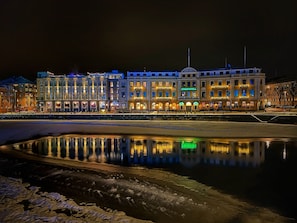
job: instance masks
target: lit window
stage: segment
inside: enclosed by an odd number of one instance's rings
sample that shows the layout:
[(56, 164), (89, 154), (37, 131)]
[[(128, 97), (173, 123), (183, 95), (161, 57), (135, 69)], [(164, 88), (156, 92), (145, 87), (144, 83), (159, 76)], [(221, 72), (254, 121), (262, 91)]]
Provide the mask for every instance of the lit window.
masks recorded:
[(237, 97), (238, 97), (239, 93), (238, 90), (234, 90), (234, 96)]
[(244, 89), (242, 89), (242, 96), (248, 96), (246, 94), (246, 90)]

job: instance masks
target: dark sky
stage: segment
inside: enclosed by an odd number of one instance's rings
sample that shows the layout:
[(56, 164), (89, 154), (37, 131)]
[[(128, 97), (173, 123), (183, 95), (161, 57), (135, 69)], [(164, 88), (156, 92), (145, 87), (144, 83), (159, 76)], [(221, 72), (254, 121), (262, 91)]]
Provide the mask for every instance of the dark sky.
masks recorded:
[(297, 59), (297, 0), (291, 0), (223, 0), (93, 0), (0, 0), (0, 79), (15, 75), (22, 75), (34, 81), (37, 71), (49, 70), (55, 73), (88, 72), (101, 72), (117, 69), (123, 72), (147, 69), (152, 71), (165, 70), (182, 70), (187, 64), (187, 48), (191, 48), (191, 66), (197, 69), (211, 69), (225, 66), (225, 57), (233, 67), (243, 67), (243, 47), (247, 47), (247, 67), (261, 67), (268, 77), (277, 75), (296, 77), (297, 72), (295, 66)]

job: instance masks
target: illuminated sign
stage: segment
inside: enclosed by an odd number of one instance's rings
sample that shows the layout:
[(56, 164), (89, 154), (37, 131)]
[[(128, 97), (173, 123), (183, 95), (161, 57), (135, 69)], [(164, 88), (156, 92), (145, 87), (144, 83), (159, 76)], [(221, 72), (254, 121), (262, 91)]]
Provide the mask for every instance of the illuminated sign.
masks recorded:
[(181, 88), (182, 91), (196, 91), (197, 89), (193, 87), (188, 87), (184, 88)]
[(193, 141), (181, 141), (181, 149), (185, 150), (186, 149), (197, 149), (197, 143)]

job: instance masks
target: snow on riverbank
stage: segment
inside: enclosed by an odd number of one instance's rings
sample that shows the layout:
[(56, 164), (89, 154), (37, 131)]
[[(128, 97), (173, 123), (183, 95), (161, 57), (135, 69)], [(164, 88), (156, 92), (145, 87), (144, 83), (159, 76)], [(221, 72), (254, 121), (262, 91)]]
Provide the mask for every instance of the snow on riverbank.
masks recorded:
[(116, 211), (106, 211), (92, 204), (77, 204), (72, 199), (68, 199), (64, 196), (58, 193), (41, 192), (38, 187), (31, 186), (27, 183), (24, 183), (19, 179), (0, 176), (0, 222), (14, 222), (12, 223), (21, 222), (71, 222), (75, 223), (84, 222), (133, 222), (137, 223), (140, 222), (150, 222), (129, 217), (124, 212)]

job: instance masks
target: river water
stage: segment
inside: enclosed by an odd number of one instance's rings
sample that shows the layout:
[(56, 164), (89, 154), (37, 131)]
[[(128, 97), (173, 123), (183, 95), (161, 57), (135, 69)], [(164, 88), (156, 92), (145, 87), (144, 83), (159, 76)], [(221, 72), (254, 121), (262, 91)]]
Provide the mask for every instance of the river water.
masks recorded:
[[(91, 165), (104, 165), (107, 169), (110, 164), (118, 170), (118, 175), (107, 178), (101, 177), (100, 185), (109, 185), (104, 188), (100, 187), (100, 191), (108, 191), (109, 197), (97, 205), (109, 206), (111, 208), (123, 209), (127, 213), (139, 218), (158, 220), (152, 216), (157, 212), (164, 214), (162, 222), (168, 216), (177, 213), (182, 216), (188, 214), (186, 210), (181, 215), (178, 209), (183, 202), (183, 208), (188, 205), (189, 209), (194, 203), (203, 209), (207, 202), (198, 202), (193, 194), (189, 193), (189, 198), (182, 196), (176, 197), (178, 193), (166, 188), (166, 178), (162, 186), (147, 182), (144, 178), (153, 176), (161, 178), (168, 177), (168, 181), (174, 181), (176, 185), (181, 185), (196, 193), (197, 182), (222, 193), (257, 206), (268, 208), (277, 212), (281, 215), (296, 219), (297, 184), (295, 178), (295, 172), (297, 165), (297, 140), (288, 138), (203, 138), (181, 137), (169, 137), (138, 135), (80, 135), (71, 134), (67, 135), (50, 136), (13, 144), (12, 148), (16, 150), (42, 158), (50, 158), (55, 160)], [(125, 173), (133, 170), (142, 170), (142, 178), (123, 181)], [(204, 213), (197, 211), (200, 216)], [(233, 217), (234, 222), (239, 219)], [(140, 195), (147, 193), (146, 197)]]

